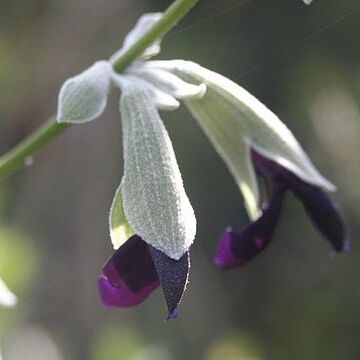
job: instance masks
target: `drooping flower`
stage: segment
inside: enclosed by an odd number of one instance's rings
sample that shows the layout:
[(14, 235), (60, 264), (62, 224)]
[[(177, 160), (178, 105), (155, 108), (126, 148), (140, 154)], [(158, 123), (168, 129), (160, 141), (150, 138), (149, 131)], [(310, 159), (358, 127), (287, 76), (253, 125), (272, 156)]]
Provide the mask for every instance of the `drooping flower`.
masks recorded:
[(219, 243), (215, 259), (215, 263), (221, 267), (228, 268), (244, 265), (268, 246), (277, 224), (284, 196), (286, 190), (290, 190), (301, 202), (311, 221), (325, 239), (329, 241), (335, 251), (338, 252), (348, 249), (349, 245), (346, 236), (346, 232), (342, 216), (337, 206), (327, 193), (319, 187), (307, 183), (276, 162), (267, 158), (253, 150), (252, 153), (252, 160), (258, 174), (265, 179), (270, 187), (270, 199), (266, 201), (262, 204), (262, 215), (252, 223), (249, 224), (239, 231), (234, 230), (231, 228), (226, 229)]
[(177, 307), (181, 299), (187, 283), (190, 264), (189, 252), (185, 253), (179, 260), (172, 259), (160, 251), (145, 242), (138, 235), (133, 235), (117, 250), (104, 267), (103, 272), (99, 279), (99, 287), (103, 305), (111, 307), (130, 307), (135, 306), (143, 302), (161, 283), (169, 312), (169, 318), (175, 318), (178, 312)]
[[(146, 67), (167, 70), (190, 82), (207, 84), (207, 92), (203, 98), (186, 100), (186, 104), (232, 173), (244, 197), (246, 209), (253, 222), (238, 232), (229, 227), (220, 240), (214, 262), (223, 267), (231, 267), (245, 264), (267, 246), (273, 235), (280, 214), (281, 206), (286, 190), (290, 190), (294, 195), (300, 199), (311, 220), (323, 236), (328, 239), (337, 252), (347, 249), (348, 245), (344, 223), (341, 213), (326, 191), (334, 191), (335, 187), (318, 172), (294, 136), (278, 117), (253, 96), (231, 80), (191, 62), (176, 60), (172, 61), (149, 61)], [(256, 172), (266, 180), (271, 189), (270, 200), (261, 201)]]
[(168, 307), (170, 319), (177, 315), (177, 306), (186, 287), (190, 265), (189, 249), (194, 240), (196, 231), (196, 221), (193, 209), (185, 192), (182, 179), (170, 138), (160, 117), (159, 110), (174, 110), (180, 106), (179, 100), (202, 97), (206, 90), (205, 86), (187, 83), (175, 75), (162, 70), (142, 71), (142, 67), (147, 59), (160, 51), (160, 41), (156, 42), (141, 55), (137, 61), (122, 74), (115, 73), (111, 64), (140, 38), (161, 17), (160, 13), (142, 15), (134, 28), (126, 37), (122, 48), (112, 56), (109, 61), (99, 61), (82, 73), (66, 81), (59, 93), (58, 122), (81, 123), (92, 120), (100, 116), (105, 108), (111, 85), (121, 90), (120, 107), (123, 135), (124, 174), (115, 196), (110, 214), (110, 233), (112, 242), (116, 251), (104, 268), (99, 280), (99, 289), (104, 306), (125, 307), (134, 306), (145, 300), (151, 292), (161, 284)]
[[(251, 94), (230, 80), (197, 64), (184, 60), (149, 61), (150, 57), (160, 52), (160, 40), (155, 42), (121, 75), (115, 72), (111, 66), (161, 17), (160, 13), (144, 15), (125, 39), (123, 47), (108, 60), (99, 61), (82, 73), (66, 81), (59, 94), (58, 121), (68, 123), (82, 123), (99, 117), (105, 109), (111, 85), (121, 90), (120, 105), (123, 134), (124, 175), (114, 198), (110, 213), (110, 233), (115, 252), (106, 264), (99, 279), (99, 290), (103, 304), (110, 307), (128, 307), (140, 304), (158, 287), (162, 287), (169, 312), (169, 318), (174, 318), (187, 283), (190, 264), (189, 250), (195, 238), (196, 222), (194, 212), (184, 189), (182, 179), (170, 138), (160, 117), (159, 110), (175, 110), (180, 106), (179, 99), (187, 106), (231, 171), (244, 197), (246, 208), (253, 222), (239, 233), (229, 229), (220, 241), (216, 261), (224, 268), (244, 264), (267, 246), (275, 229), (285, 191), (289, 189), (301, 199), (312, 220), (338, 251), (344, 248), (345, 238), (342, 223), (333, 203), (323, 190), (332, 191), (336, 188), (318, 172), (288, 128), (276, 116)], [(262, 206), (256, 175), (256, 171), (268, 181), (272, 188), (271, 200)], [(335, 224), (331, 230), (323, 220), (323, 216), (332, 217)]]

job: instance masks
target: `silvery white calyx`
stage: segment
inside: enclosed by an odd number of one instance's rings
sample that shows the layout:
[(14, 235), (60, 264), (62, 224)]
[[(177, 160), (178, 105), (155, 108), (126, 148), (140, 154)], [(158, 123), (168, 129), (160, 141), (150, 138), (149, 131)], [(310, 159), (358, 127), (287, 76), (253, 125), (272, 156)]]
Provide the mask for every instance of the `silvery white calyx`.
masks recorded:
[[(183, 183), (170, 138), (157, 110), (173, 110), (178, 108), (180, 104), (178, 100), (203, 97), (206, 89), (204, 85), (193, 85), (166, 71), (143, 71), (144, 60), (160, 51), (160, 41), (157, 41), (147, 50), (122, 74), (112, 73), (112, 84), (121, 90), (120, 109), (122, 119), (124, 156), (124, 174), (119, 188), (116, 193), (110, 212), (110, 233), (113, 245), (116, 250), (105, 265), (102, 273), (98, 280), (99, 293), (103, 304), (110, 307), (126, 307), (139, 305), (161, 284), (168, 310), (168, 319), (177, 317), (178, 312), (177, 307), (181, 300), (188, 282), (190, 266), (190, 256), (189, 249), (196, 235), (196, 220), (193, 209), (183, 187)], [(113, 64), (130, 47), (160, 18), (160, 14), (147, 14), (141, 18), (125, 40), (124, 45), (110, 60)]]
[[(254, 221), (239, 232), (229, 227), (219, 241), (215, 263), (225, 268), (244, 265), (268, 246), (277, 224), (285, 192), (290, 191), (301, 201), (311, 220), (336, 251), (346, 250), (346, 231), (341, 215), (336, 206), (324, 190), (335, 190), (334, 186), (319, 173), (291, 132), (274, 113), (244, 89), (230, 80), (197, 64), (182, 60), (160, 61), (147, 61), (150, 57), (160, 51), (160, 38), (146, 50), (120, 75), (111, 68), (162, 17), (160, 13), (144, 15), (125, 39), (123, 48), (114, 54), (109, 62), (103, 61), (97, 63), (81, 74), (65, 82), (59, 96), (58, 122), (84, 122), (98, 117), (105, 107), (110, 84), (121, 90), (120, 105), (123, 134), (124, 174), (112, 204), (109, 221), (111, 239), (116, 250), (105, 265), (97, 283), (103, 305), (113, 307), (126, 307), (139, 305), (161, 284), (169, 312), (169, 318), (175, 318), (178, 312), (177, 308), (187, 284), (190, 266), (189, 248), (194, 240), (196, 231), (196, 221), (193, 209), (186, 194), (170, 138), (160, 117), (159, 110), (176, 110), (184, 102), (229, 168), (244, 196), (246, 208)], [(269, 184), (270, 196), (261, 204), (258, 186), (257, 173)]]
[(205, 96), (200, 99), (188, 99), (185, 103), (207, 135), (231, 171), (244, 196), (246, 207), (251, 218), (256, 219), (261, 213), (258, 187), (254, 168), (250, 156), (251, 148), (280, 164), (308, 183), (319, 186), (326, 190), (332, 191), (336, 188), (319, 173), (289, 129), (281, 122), (279, 118), (257, 99), (244, 89), (230, 80), (195, 63), (181, 60), (171, 61), (152, 61), (147, 63), (146, 67), (149, 71), (154, 69), (169, 71), (187, 81), (197, 84), (206, 84), (207, 88)]
[(123, 84), (120, 107), (122, 117), (124, 156), (124, 174), (121, 187), (123, 199), (123, 206), (126, 217), (130, 225), (143, 240), (178, 261), (189, 248), (195, 238), (196, 228), (196, 222), (193, 210), (184, 190), (182, 180), (170, 139), (164, 125), (161, 120), (152, 97), (151, 91), (145, 88), (138, 81), (130, 81)]
[[(145, 62), (138, 61), (127, 69), (125, 74), (113, 74), (113, 82), (115, 86), (120, 88), (122, 92), (120, 106), (123, 128), (124, 164), (124, 174), (121, 186), (121, 196), (117, 196), (114, 201), (113, 209), (123, 209), (123, 213), (129, 225), (115, 226), (114, 221), (113, 210), (110, 215), (110, 225), (113, 243), (115, 248), (126, 241), (127, 234), (118, 229), (131, 229), (145, 241), (171, 258), (178, 260), (187, 252), (195, 237), (196, 229), (196, 222), (193, 210), (184, 190), (181, 176), (169, 136), (157, 110), (176, 110), (179, 106), (179, 100), (202, 97), (206, 90), (205, 86), (189, 84), (170, 72), (143, 69)], [(131, 33), (142, 35), (142, 31), (134, 31)], [(132, 42), (136, 40), (132, 35)], [(141, 19), (137, 24), (142, 24)]]
[(17, 302), (17, 298), (16, 297), (9, 289), (0, 277), (0, 306), (7, 307), (11, 307), (15, 306)]
[[(168, 110), (173, 110), (179, 107), (178, 99), (204, 96), (205, 89), (203, 85), (195, 85), (187, 83), (171, 73), (165, 72), (160, 77), (157, 71), (141, 71), (145, 62), (139, 61), (160, 52), (160, 40), (150, 48), (146, 51), (138, 62), (129, 67), (124, 74), (113, 74), (113, 84), (122, 90), (120, 103), (123, 131), (124, 161), (124, 174), (121, 186), (115, 198), (110, 216), (110, 226), (113, 245), (117, 248), (128, 239), (130, 229), (145, 241), (171, 258), (178, 260), (187, 252), (195, 237), (196, 229), (196, 222), (194, 212), (186, 195), (170, 139), (157, 109)], [(111, 59), (113, 61), (144, 34), (153, 23), (159, 19), (160, 14), (147, 14), (142, 17), (124, 41), (124, 50), (119, 50)], [(123, 220), (120, 226), (116, 223), (115, 218), (119, 223), (119, 217), (114, 216), (114, 209), (122, 209), (126, 224)]]
[(118, 74), (113, 71), (112, 64), (146, 33), (161, 17), (161, 13), (143, 15), (124, 40), (123, 47), (112, 56), (109, 61), (99, 61), (82, 73), (66, 81), (59, 94), (58, 121), (68, 123), (80, 123), (95, 119), (103, 112), (111, 84), (121, 90), (120, 108), (123, 126), (124, 172), (122, 183), (116, 193), (110, 212), (110, 234), (115, 250), (125, 243), (135, 233), (146, 242), (173, 259), (179, 259), (187, 252), (195, 237), (196, 229), (196, 222), (194, 213), (184, 189), (181, 176), (169, 136), (157, 110), (176, 110), (180, 105), (179, 100), (202, 97), (207, 89), (203, 84), (196, 85), (188, 83), (168, 71), (143, 69), (144, 60), (160, 52), (160, 39), (151, 45), (123, 74)]
[(310, 5), (311, 4), (313, 0), (303, 0), (303, 1), (306, 5)]

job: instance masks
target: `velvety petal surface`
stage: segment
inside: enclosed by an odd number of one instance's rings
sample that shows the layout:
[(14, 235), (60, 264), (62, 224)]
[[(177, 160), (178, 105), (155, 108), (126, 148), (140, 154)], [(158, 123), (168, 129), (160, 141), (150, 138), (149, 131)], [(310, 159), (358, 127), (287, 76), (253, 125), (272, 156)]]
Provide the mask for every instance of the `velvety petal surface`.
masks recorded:
[(240, 234), (232, 228), (227, 227), (219, 242), (214, 260), (215, 264), (221, 267), (225, 268), (229, 268), (243, 265), (245, 263), (240, 259), (238, 259), (235, 255), (233, 251), (233, 244), (239, 241)]
[(319, 231), (332, 245), (335, 251), (339, 252), (348, 249), (349, 243), (347, 239), (346, 230), (343, 217), (339, 209), (336, 204), (329, 195), (319, 188), (305, 183), (298, 179), (291, 179), (290, 187), (293, 192), (301, 201), (309, 217), (314, 225)]
[(271, 201), (269, 203), (263, 210), (262, 216), (257, 220), (249, 224), (239, 232), (236, 231), (231, 228), (228, 228), (220, 239), (214, 261), (219, 266), (225, 268), (230, 268), (243, 265), (245, 264), (267, 247), (272, 237), (277, 224), (285, 191), (285, 187), (280, 185), (275, 186)]
[(343, 217), (339, 209), (336, 204), (326, 192), (319, 187), (307, 183), (280, 165), (256, 152), (252, 150), (252, 158), (255, 164), (256, 170), (271, 183), (282, 183), (294, 193), (297, 198), (301, 201), (312, 222), (319, 231), (332, 245), (336, 251), (341, 251), (346, 250), (349, 246), (346, 233), (346, 229)]
[(176, 318), (178, 314), (178, 310), (177, 307), (181, 300), (187, 285), (190, 267), (190, 257), (189, 252), (185, 253), (179, 260), (175, 260), (169, 257), (161, 251), (149, 245), (150, 252), (154, 262), (155, 266), (162, 288), (169, 312), (168, 319)]
[(137, 305), (143, 302), (159, 285), (159, 281), (153, 261), (149, 251), (149, 247), (139, 236), (134, 235), (114, 253), (105, 266), (103, 272), (98, 281), (99, 290), (102, 302), (105, 306), (114, 307), (129, 307)]

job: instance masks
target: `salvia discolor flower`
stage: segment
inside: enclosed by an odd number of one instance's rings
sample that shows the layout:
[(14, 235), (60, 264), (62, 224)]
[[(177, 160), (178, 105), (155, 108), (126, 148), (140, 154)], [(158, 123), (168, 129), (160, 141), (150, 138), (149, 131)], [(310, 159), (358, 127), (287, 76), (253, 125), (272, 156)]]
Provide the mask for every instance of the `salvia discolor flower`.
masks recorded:
[(294, 174), (282, 166), (258, 153), (252, 150), (252, 160), (259, 176), (263, 177), (268, 184), (270, 189), (270, 199), (262, 203), (262, 215), (252, 223), (249, 224), (239, 231), (230, 228), (226, 229), (219, 242), (215, 259), (215, 263), (224, 268), (229, 268), (243, 265), (245, 264), (267, 247), (274, 233), (280, 214), (281, 207), (286, 190), (290, 190), (301, 202), (311, 221), (319, 231), (323, 237), (329, 241), (335, 251), (338, 252), (348, 249), (348, 243), (343, 218), (337, 206), (327, 193), (319, 187), (306, 183)]
[(82, 73), (66, 81), (59, 93), (58, 122), (81, 123), (98, 118), (105, 108), (111, 85), (121, 90), (120, 107), (123, 135), (124, 174), (119, 187), (115, 195), (110, 214), (110, 233), (112, 242), (116, 251), (104, 268), (103, 273), (99, 279), (99, 289), (104, 306), (123, 307), (135, 306), (143, 301), (161, 284), (169, 310), (169, 318), (176, 317), (177, 307), (186, 286), (190, 264), (189, 248), (194, 240), (196, 231), (196, 221), (193, 209), (185, 192), (182, 179), (170, 138), (159, 114), (159, 110), (174, 110), (180, 106), (179, 100), (202, 97), (207, 89), (203, 84), (196, 85), (186, 82), (172, 73), (161, 70), (148, 71), (142, 67), (146, 60), (160, 51), (160, 40), (154, 44), (123, 74), (113, 72), (111, 64), (130, 47), (160, 18), (161, 13), (143, 15), (125, 39), (123, 46), (109, 61), (99, 61)]
[(177, 315), (177, 306), (181, 299), (187, 283), (190, 264), (189, 254), (185, 253), (179, 260), (172, 259), (160, 251), (145, 242), (137, 235), (133, 235), (117, 250), (104, 267), (103, 272), (99, 279), (99, 287), (103, 304), (110, 307), (130, 307), (135, 306), (141, 303), (161, 284), (168, 308), (169, 312), (169, 318), (175, 318)]
[[(231, 267), (244, 264), (266, 247), (271, 239), (280, 215), (281, 206), (286, 190), (292, 191), (301, 201), (311, 220), (323, 236), (330, 241), (334, 249), (339, 252), (348, 248), (345, 228), (341, 213), (327, 192), (335, 190), (335, 186), (323, 177), (314, 166), (294, 136), (278, 117), (244, 89), (230, 80), (222, 76), (193, 63), (180, 60), (172, 61), (152, 61), (147, 63), (146, 67), (166, 69), (188, 81), (196, 83), (203, 83), (208, 87), (205, 96), (200, 99), (188, 99), (186, 104), (220, 155), (228, 166), (244, 196), (246, 208), (253, 222), (239, 232), (228, 227), (219, 243), (215, 261), (221, 267)], [(264, 202), (261, 198), (256, 173), (261, 176), (269, 183), (271, 190), (270, 199)]]
[[(342, 250), (345, 245), (345, 236), (341, 218), (335, 206), (325, 191), (332, 191), (336, 188), (319, 173), (291, 132), (278, 118), (258, 100), (244, 89), (230, 80), (195, 63), (181, 60), (153, 61), (148, 60), (160, 52), (160, 40), (154, 43), (122, 74), (115, 73), (111, 65), (148, 30), (162, 15), (158, 13), (144, 15), (125, 39), (123, 47), (108, 60), (99, 61), (82, 73), (65, 81), (59, 95), (58, 122), (81, 123), (99, 118), (106, 106), (108, 94), (112, 86), (121, 90), (120, 103), (123, 137), (124, 174), (114, 198), (110, 213), (110, 234), (115, 251), (104, 267), (99, 280), (99, 290), (103, 304), (110, 307), (130, 307), (142, 303), (156, 289), (161, 285), (171, 318), (176, 318), (178, 305), (187, 286), (190, 264), (189, 251), (196, 235), (196, 221), (193, 209), (187, 196), (170, 138), (159, 114), (159, 110), (176, 110), (182, 101), (199, 123), (201, 127), (227, 165), (244, 197), (246, 208), (253, 222), (240, 232), (228, 229), (220, 241), (215, 262), (224, 267), (230, 267), (244, 264), (267, 246), (274, 232), (285, 192), (289, 189), (301, 200), (311, 219), (336, 250)], [(271, 188), (270, 200), (262, 204), (256, 174), (265, 178)], [(331, 228), (325, 223), (324, 217), (333, 219)]]

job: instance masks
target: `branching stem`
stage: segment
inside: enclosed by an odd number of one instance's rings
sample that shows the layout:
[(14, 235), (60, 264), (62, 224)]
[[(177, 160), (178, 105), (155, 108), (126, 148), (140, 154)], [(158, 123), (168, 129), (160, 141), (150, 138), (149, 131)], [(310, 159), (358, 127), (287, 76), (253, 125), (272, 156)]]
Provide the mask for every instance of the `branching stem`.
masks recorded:
[[(26, 163), (26, 159), (34, 155), (39, 150), (43, 148), (65, 131), (71, 125), (57, 123), (55, 115), (51, 118), (29, 136), (7, 153), (0, 157), (0, 180), (11, 174)], [(200, 0), (175, 0), (164, 13), (161, 19), (141, 38), (120, 57), (113, 63), (114, 70), (121, 73), (133, 62), (152, 44), (171, 30), (191, 9)]]

